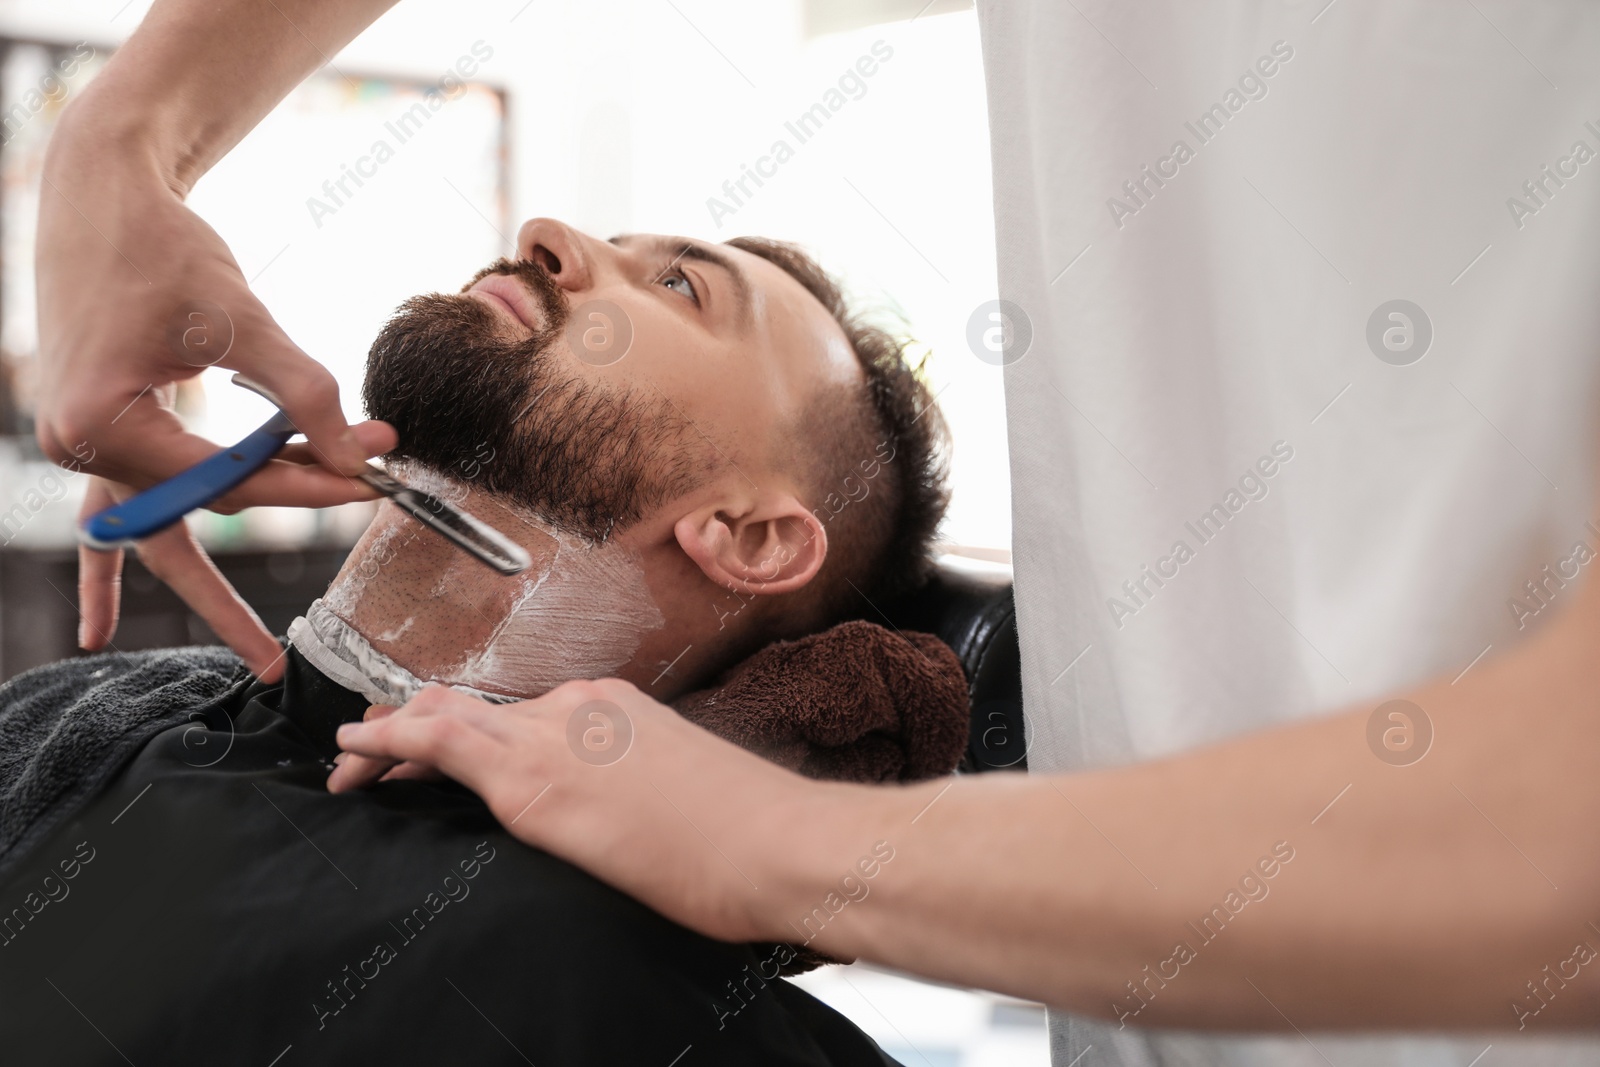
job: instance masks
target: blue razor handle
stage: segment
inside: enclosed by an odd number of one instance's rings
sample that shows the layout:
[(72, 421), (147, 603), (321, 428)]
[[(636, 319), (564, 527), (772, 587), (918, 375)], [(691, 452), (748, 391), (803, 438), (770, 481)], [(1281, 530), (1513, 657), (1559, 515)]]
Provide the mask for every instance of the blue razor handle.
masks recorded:
[(88, 518), (78, 529), (79, 540), (90, 548), (109, 551), (151, 536), (181, 520), (187, 512), (206, 506), (246, 480), (274, 457), (297, 431), (281, 411), (255, 431), (231, 447), (219, 451), (169, 479)]

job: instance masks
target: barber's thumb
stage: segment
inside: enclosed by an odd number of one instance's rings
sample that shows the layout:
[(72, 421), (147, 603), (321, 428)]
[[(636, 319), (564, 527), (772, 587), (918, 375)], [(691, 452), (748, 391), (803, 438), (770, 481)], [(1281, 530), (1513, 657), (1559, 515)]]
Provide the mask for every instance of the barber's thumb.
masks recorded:
[(266, 366), (253, 367), (241, 372), (251, 385), (277, 403), (299, 431), (305, 435), (320, 463), (341, 474), (357, 475), (365, 468), (367, 452), (345, 418), (340, 403), (338, 384), (331, 373), (309, 356), (290, 345), (290, 350)]

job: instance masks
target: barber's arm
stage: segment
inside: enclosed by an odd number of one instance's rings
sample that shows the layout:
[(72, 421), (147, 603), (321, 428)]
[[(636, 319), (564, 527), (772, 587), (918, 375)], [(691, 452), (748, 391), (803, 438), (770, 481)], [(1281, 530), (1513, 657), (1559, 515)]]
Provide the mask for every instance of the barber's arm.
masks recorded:
[[(49, 459), (103, 478), (89, 495), (91, 508), (177, 472), (213, 452), (217, 445), (184, 431), (170, 405), (170, 385), (215, 364), (242, 372), (273, 391), (311, 444), (284, 454), (218, 505), (223, 509), (268, 504), (318, 507), (373, 497), (373, 491), (346, 476), (394, 444), (392, 429), (381, 423), (346, 425), (333, 375), (291, 342), (252, 293), (225, 242), (182, 202), (194, 183), (303, 78), (324, 63), (395, 0), (158, 0), (136, 32), (65, 111), (48, 149), (43, 175), (37, 249), (41, 382), (37, 435)], [(140, 554), (259, 671), (278, 656), (276, 643), (180, 526), (140, 546)], [(114, 628), (120, 555), (84, 554), (81, 581), (84, 647), (102, 647)], [(211, 348), (183, 344), (182, 308), (198, 300), (220, 308), (225, 321), (203, 323)]]
[[(1599, 1021), (1600, 827), (1600, 591), (1591, 586), (1567, 614), (1509, 653), (1399, 696), (1422, 708), (1435, 731), (1429, 752), (1408, 766), (1379, 758), (1368, 739), (1374, 700), (1348, 711), (1155, 762), (1104, 772), (1054, 776), (986, 775), (896, 788), (806, 781), (705, 733), (621, 682), (571, 683), (536, 701), (493, 707), (443, 689), (427, 691), (394, 714), (340, 730), (347, 751), (436, 767), (477, 791), (520, 839), (561, 855), (685, 924), (722, 939), (799, 941), (947, 981), (990, 988), (1134, 1025), (1229, 1029), (1412, 1028), (1463, 1030), (1592, 1027)], [(626, 756), (600, 768), (577, 758), (568, 741), (569, 717), (594, 698), (625, 710), (635, 734)], [(373, 774), (367, 761), (344, 760), (329, 787), (348, 788)]]

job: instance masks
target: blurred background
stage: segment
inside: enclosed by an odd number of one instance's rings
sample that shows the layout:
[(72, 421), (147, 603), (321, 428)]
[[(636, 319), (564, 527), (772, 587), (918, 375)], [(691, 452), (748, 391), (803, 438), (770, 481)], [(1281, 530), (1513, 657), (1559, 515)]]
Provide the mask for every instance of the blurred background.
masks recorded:
[[(996, 293), (989, 148), (976, 16), (962, 0), (597, 0), (496, 0), (479, 4), (405, 0), (292, 95), (196, 187), (189, 203), (226, 239), (251, 285), (292, 338), (339, 377), (347, 416), (357, 419), (365, 352), (382, 323), (405, 297), (458, 288), (487, 262), (510, 253), (520, 220), (546, 214), (591, 233), (660, 232), (714, 240), (754, 233), (804, 243), (864, 303), (908, 329), (927, 350), (929, 379), (953, 428), (954, 500), (942, 536), (956, 552), (1009, 562), (1010, 510), (1000, 369), (975, 357), (967, 339), (969, 318)], [(0, 678), (73, 653), (76, 629), (74, 524), (85, 481), (45, 462), (32, 439), (36, 341), (32, 260), (40, 165), (56, 117), (144, 16), (147, 0), (0, 0)], [(1035, 1005), (917, 982), (860, 966), (827, 968), (801, 980), (913, 1067), (1046, 1064), (1043, 1011)], [(235, 585), (278, 633), (321, 591), (370, 517), (369, 504), (319, 511), (262, 508), (227, 517), (200, 512), (190, 521)], [(214, 641), (203, 623), (130, 560), (118, 649)], [(213, 367), (182, 391), (179, 410), (194, 429), (220, 443), (240, 439), (270, 411)]]

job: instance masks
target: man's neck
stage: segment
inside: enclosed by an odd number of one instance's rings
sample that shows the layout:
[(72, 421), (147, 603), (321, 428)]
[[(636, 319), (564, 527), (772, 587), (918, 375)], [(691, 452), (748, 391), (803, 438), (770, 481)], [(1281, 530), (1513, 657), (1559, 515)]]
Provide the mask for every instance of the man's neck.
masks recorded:
[(378, 656), (365, 659), (359, 669), (377, 671), (385, 659), (421, 681), (457, 685), (492, 694), (522, 698), (538, 695), (569, 679), (620, 676), (643, 686), (651, 681), (650, 658), (666, 620), (655, 601), (638, 555), (622, 543), (591, 546), (497, 500), (414, 469), (405, 472), (405, 481), (449, 499), (521, 544), (533, 558), (530, 570), (513, 577), (499, 575), (385, 502), (323, 598), (322, 605), (354, 630)]

